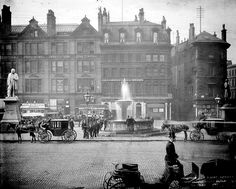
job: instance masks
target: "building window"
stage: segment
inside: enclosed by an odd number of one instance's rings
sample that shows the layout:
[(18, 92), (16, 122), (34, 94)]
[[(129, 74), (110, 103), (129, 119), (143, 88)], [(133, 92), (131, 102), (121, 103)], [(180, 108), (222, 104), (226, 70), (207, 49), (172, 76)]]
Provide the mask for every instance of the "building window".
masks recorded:
[(125, 43), (125, 34), (126, 33), (122, 32), (120, 34), (120, 43)]
[(158, 61), (158, 56), (159, 55), (155, 54), (153, 56), (153, 61), (156, 62)]
[(26, 79), (25, 82), (25, 92), (28, 93), (36, 93), (41, 92), (42, 88), (41, 90), (42, 86), (41, 79)]
[(69, 62), (65, 61), (64, 62), (62, 61), (52, 61), (51, 64), (51, 72), (54, 73), (68, 73), (69, 69)]
[(38, 31), (36, 29), (34, 32), (34, 37), (38, 37)]
[(215, 67), (210, 65), (209, 64), (208, 70), (209, 68), (208, 73), (209, 71), (209, 76), (215, 76)]
[(51, 84), (52, 88), (51, 87), (52, 91), (52, 92), (59, 93), (68, 92), (69, 88), (68, 81), (68, 79), (52, 79), (52, 86)]
[(58, 43), (53, 42), (51, 45), (51, 54), (54, 55), (59, 54), (57, 55), (67, 54), (67, 43), (65, 42), (56, 42)]
[(165, 60), (165, 55), (160, 55), (160, 62), (164, 62)]
[(215, 91), (215, 85), (213, 84), (209, 84), (208, 87), (208, 95), (209, 97), (213, 97), (216, 96)]
[(104, 35), (104, 43), (108, 43), (109, 41), (109, 35), (110, 34), (106, 33)]
[(25, 64), (25, 73), (39, 73), (43, 72), (43, 62), (41, 61), (36, 60), (32, 60), (30, 61), (26, 61)]
[(157, 32), (154, 32), (153, 35), (153, 43), (158, 43), (158, 37)]
[(16, 44), (14, 43), (10, 43), (12, 44), (0, 44), (0, 54), (3, 55), (11, 55), (16, 54), (16, 49), (17, 51), (16, 46)]
[(146, 62), (151, 62), (151, 55), (147, 54), (149, 55), (146, 55)]
[(44, 44), (42, 43), (38, 43), (38, 53), (39, 55), (43, 55), (44, 53)]
[(80, 72), (87, 73), (91, 73), (95, 72), (96, 68), (95, 67), (95, 62), (93, 61), (78, 61), (77, 64), (77, 72), (80, 73)]
[(80, 53), (87, 54), (94, 54), (94, 42), (90, 41), (92, 42), (78, 42), (77, 45), (77, 54), (82, 54)]
[(139, 43), (141, 42), (141, 32), (136, 32), (136, 42)]
[(82, 92), (84, 93), (89, 91), (90, 92), (94, 92), (95, 90), (95, 84), (94, 79), (90, 78), (81, 78), (77, 79), (77, 92)]

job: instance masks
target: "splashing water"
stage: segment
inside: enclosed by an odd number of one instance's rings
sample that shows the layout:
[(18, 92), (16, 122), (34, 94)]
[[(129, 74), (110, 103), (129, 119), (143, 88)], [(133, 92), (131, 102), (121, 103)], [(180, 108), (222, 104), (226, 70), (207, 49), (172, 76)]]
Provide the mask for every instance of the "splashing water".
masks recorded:
[(131, 94), (129, 86), (125, 79), (126, 78), (124, 78), (121, 84), (121, 100), (129, 100), (129, 102), (132, 98), (131, 99)]

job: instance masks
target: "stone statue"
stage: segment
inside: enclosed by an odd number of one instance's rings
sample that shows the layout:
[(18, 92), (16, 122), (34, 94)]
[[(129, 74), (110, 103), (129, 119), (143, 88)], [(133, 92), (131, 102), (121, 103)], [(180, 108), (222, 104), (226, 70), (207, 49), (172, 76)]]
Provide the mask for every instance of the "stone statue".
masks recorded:
[(230, 99), (231, 94), (230, 91), (230, 87), (228, 81), (228, 79), (225, 79), (224, 86), (224, 98), (226, 102)]
[(15, 97), (15, 93), (17, 89), (17, 82), (19, 78), (18, 79), (18, 75), (19, 74), (15, 73), (15, 69), (13, 67), (11, 70), (11, 73), (8, 74), (7, 83), (7, 87), (8, 85), (7, 90), (7, 97)]

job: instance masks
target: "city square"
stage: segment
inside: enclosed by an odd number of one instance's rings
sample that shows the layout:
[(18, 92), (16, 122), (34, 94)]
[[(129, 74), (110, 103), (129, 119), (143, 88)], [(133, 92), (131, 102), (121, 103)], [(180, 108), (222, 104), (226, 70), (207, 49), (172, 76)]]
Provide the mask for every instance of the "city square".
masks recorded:
[(39, 1), (25, 0), (22, 4), (16, 0), (4, 0), (0, 5), (1, 10), (0, 19), (0, 165), (0, 187), (5, 188), (145, 188), (214, 188), (223, 188), (234, 187), (236, 182), (236, 74), (235, 53), (236, 47), (234, 18), (236, 14), (236, 2), (229, 0), (210, 2), (203, 0), (188, 2), (183, 0), (177, 3), (172, 0), (123, 1), (89, 0), (87, 2), (72, 0), (56, 2), (52, 0)]

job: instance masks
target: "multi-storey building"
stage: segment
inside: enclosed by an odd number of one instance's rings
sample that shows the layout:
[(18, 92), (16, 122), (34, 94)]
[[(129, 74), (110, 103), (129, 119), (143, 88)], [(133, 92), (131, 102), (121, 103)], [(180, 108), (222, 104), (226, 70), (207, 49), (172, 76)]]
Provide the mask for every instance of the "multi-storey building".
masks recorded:
[(171, 77), (170, 76), (170, 53), (171, 49), (170, 36), (171, 29), (166, 27), (166, 20), (164, 16), (161, 24), (152, 23), (146, 20), (145, 21), (143, 8), (139, 10), (139, 15), (132, 21), (125, 21), (111, 22), (109, 13), (104, 8), (103, 12), (100, 8), (98, 15), (98, 30), (102, 35), (103, 39), (100, 46), (101, 48), (102, 90), (102, 102), (107, 104), (111, 110), (115, 113), (116, 105), (114, 101), (121, 98), (121, 83), (124, 78), (128, 81), (133, 99), (132, 112), (128, 110), (128, 114), (138, 118), (146, 116), (152, 117), (155, 119), (171, 119), (171, 103), (172, 97), (169, 86)]
[(32, 18), (27, 25), (11, 25), (11, 13), (10, 8), (4, 5), (2, 11), (2, 20), (0, 24), (0, 73), (1, 97), (6, 97), (6, 78), (11, 68), (15, 68), (19, 76), (18, 96), (21, 102), (29, 102), (45, 103), (52, 110), (56, 110), (66, 114), (70, 113), (73, 114), (80, 105), (85, 103), (83, 95), (89, 91), (94, 97), (95, 103), (99, 103), (101, 91), (100, 46), (100, 36), (94, 27), (90, 24), (90, 20), (85, 16), (82, 20), (82, 24), (56, 24), (56, 18), (53, 11), (49, 10), (47, 16), (47, 25), (39, 25), (36, 19)]
[(232, 61), (228, 61), (227, 70), (227, 76), (229, 80), (230, 88), (232, 102), (233, 100), (235, 104), (236, 102), (236, 64), (232, 64)]
[(226, 30), (223, 24), (222, 37), (220, 40), (214, 33), (213, 35), (205, 31), (201, 32), (199, 35), (195, 36), (194, 24), (190, 24), (189, 35), (189, 39), (179, 44), (179, 35), (177, 31), (176, 46), (172, 50), (172, 81), (174, 114), (173, 117), (177, 120), (193, 120), (198, 116), (200, 112), (205, 112), (206, 115), (211, 116), (216, 116), (216, 103), (215, 99), (218, 95), (223, 100), (224, 90), (224, 82), (227, 77), (227, 50), (230, 45), (226, 40)]

